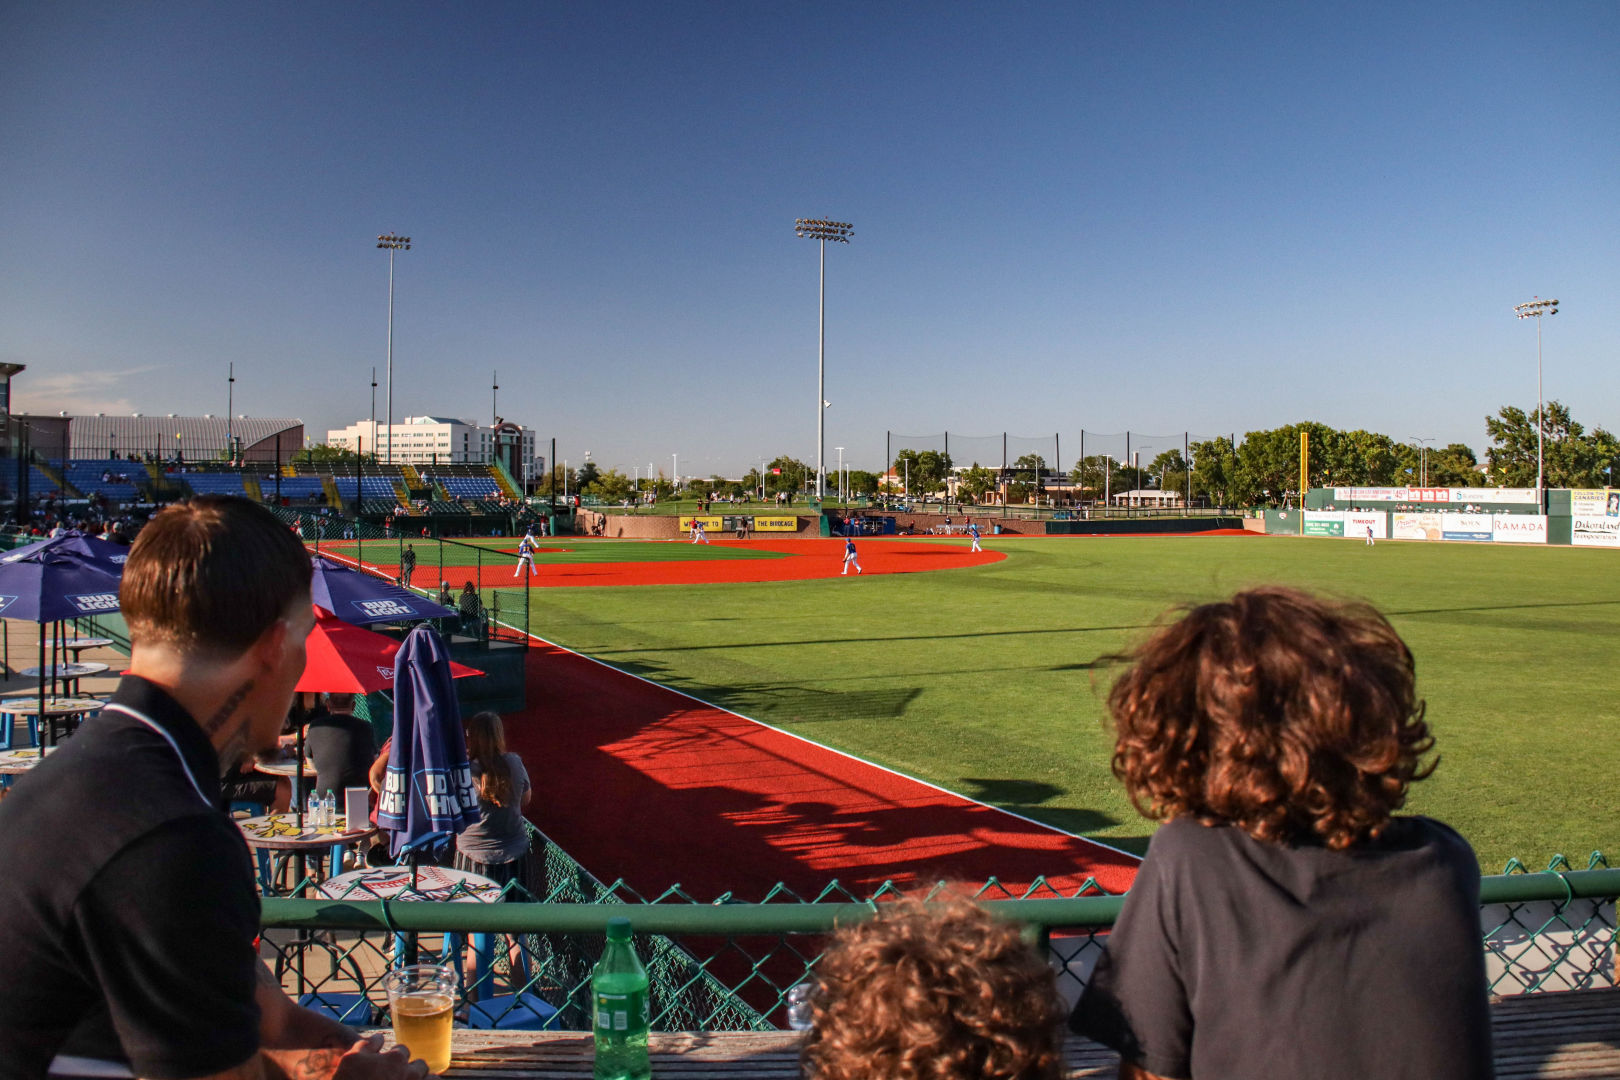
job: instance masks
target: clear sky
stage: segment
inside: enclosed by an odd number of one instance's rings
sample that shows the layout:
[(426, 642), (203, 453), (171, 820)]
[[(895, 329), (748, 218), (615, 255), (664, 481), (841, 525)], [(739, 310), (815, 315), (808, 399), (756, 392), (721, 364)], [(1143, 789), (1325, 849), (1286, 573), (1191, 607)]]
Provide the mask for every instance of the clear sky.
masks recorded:
[(762, 455), (815, 456), (817, 249), (792, 233), (797, 216), (853, 221), (855, 242), (827, 250), (827, 443), (860, 468), (881, 467), (885, 432), (1062, 433), (1066, 466), (1087, 432), (1227, 433), (1305, 420), (1485, 446), (1484, 415), (1535, 400), (1535, 328), (1511, 310), (1538, 293), (1564, 302), (1545, 327), (1545, 389), (1589, 425), (1620, 426), (1620, 6), (1613, 3), (1242, 4), (960, 3), (140, 3), (0, 0), (0, 358), (30, 366), (16, 384), (19, 409), (223, 415), (228, 361), (236, 363), (236, 412), (303, 417), (313, 435), (370, 415), (370, 370), (386, 361), (387, 259), (374, 236), (396, 230), (415, 240), (396, 265), (394, 412), (490, 417), (490, 372), (500, 370), (500, 413), (558, 441), (558, 457), (617, 465), (736, 475)]

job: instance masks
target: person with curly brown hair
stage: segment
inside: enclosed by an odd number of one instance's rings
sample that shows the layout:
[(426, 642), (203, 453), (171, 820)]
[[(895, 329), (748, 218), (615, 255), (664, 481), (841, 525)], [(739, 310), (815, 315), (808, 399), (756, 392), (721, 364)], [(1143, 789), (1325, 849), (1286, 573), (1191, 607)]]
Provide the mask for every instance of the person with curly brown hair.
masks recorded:
[(943, 893), (930, 902), (907, 900), (881, 905), (875, 919), (840, 930), (815, 968), (816, 984), (810, 998), (812, 1026), (800, 1051), (805, 1080), (1056, 1080), (1060, 1075), (1063, 1005), (1051, 969), (1012, 924), (998, 921), (966, 897)]
[(1389, 623), (1367, 604), (1333, 603), (1286, 588), (1261, 588), (1191, 609), (1136, 648), (1108, 699), (1116, 734), (1112, 768), (1143, 815), (1164, 823), (1154, 837), (1092, 979), (1069, 1021), (1072, 1029), (1121, 1051), (1121, 1078), (1227, 1078), (1476, 1080), (1493, 1075), (1486, 979), (1479, 935), (1479, 867), (1470, 846), (1458, 833), (1432, 818), (1398, 815), (1411, 784), (1434, 771), (1433, 743), (1416, 690), (1413, 655)]

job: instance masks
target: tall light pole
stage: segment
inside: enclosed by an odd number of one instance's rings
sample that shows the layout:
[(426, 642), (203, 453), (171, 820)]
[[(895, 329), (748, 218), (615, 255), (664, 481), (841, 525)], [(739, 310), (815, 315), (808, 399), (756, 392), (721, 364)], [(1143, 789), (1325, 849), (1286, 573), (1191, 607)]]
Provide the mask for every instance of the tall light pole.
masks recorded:
[(1435, 437), (1425, 437), (1411, 436), (1411, 440), (1418, 445), (1420, 455), (1419, 468), (1419, 486), (1428, 487), (1426, 464), (1427, 449), (1425, 443), (1435, 441)]
[(825, 246), (827, 241), (849, 243), (853, 233), (853, 224), (822, 219), (796, 219), (796, 236), (820, 241), (820, 289), (818, 347), (817, 442), (817, 498), (824, 498), (824, 432), (825, 410), (828, 404), (825, 398)]
[(392, 330), (394, 303), (394, 257), (396, 251), (411, 249), (411, 237), (394, 234), (378, 235), (376, 248), (388, 250), (389, 256), (389, 283), (387, 345), (386, 402), (387, 424), (389, 431), (386, 442), (386, 463), (392, 464)]
[(228, 365), (228, 394), (227, 417), (227, 448), (231, 462), (235, 462), (234, 443), (233, 399), (234, 393), (234, 361)]
[(370, 442), (374, 455), (376, 454), (377, 434), (375, 401), (378, 384), (376, 377), (375, 366), (372, 366), (371, 379), (370, 435)]
[(837, 486), (838, 496), (841, 502), (843, 499), (843, 454), (844, 448), (840, 446), (835, 448), (838, 454), (837, 475), (838, 479)]
[(1515, 306), (1518, 319), (1535, 318), (1537, 327), (1537, 486), (1538, 500), (1543, 487), (1543, 418), (1541, 316), (1557, 313), (1559, 301), (1555, 299), (1543, 300), (1534, 296), (1532, 302)]

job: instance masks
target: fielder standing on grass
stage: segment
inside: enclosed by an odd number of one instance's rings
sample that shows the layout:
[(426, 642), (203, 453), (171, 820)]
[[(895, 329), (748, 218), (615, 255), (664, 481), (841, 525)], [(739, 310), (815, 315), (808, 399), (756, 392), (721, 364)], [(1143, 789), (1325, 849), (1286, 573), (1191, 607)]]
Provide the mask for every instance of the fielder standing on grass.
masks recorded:
[(857, 574), (862, 574), (862, 569), (858, 561), (853, 536), (846, 539), (841, 576), (846, 575), (853, 564)]
[(538, 576), (533, 557), (536, 547), (532, 531), (527, 531), (520, 542), (518, 550), (518, 562), (514, 575), (515, 579), (521, 577), (526, 564), (533, 576)]
[(967, 530), (972, 542), (970, 552), (981, 552), (980, 539), (980, 535), (977, 523), (969, 522)]

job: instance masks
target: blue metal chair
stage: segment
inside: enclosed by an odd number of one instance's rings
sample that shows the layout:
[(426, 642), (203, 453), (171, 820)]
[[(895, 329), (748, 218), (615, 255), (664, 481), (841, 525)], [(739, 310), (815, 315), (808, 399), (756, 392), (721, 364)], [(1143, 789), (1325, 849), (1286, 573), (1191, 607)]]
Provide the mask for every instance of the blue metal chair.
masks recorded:
[(535, 994), (526, 992), (510, 995), (501, 995), (468, 1004), (468, 1027), (484, 1030), (535, 1030), (544, 1028), (559, 1010)]

